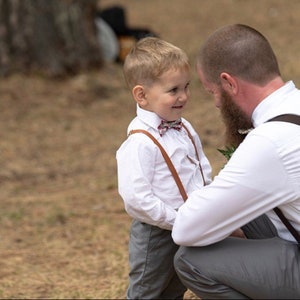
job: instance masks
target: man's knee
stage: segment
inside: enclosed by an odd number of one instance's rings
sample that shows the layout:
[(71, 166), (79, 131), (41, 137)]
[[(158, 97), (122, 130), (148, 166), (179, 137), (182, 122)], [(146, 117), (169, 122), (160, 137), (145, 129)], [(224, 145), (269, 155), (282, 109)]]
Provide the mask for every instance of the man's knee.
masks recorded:
[(191, 271), (192, 268), (187, 259), (189, 250), (189, 249), (190, 248), (181, 246), (178, 250), (174, 257), (174, 267), (176, 272), (181, 280), (184, 280), (187, 274), (193, 273)]
[(181, 269), (183, 262), (181, 258), (183, 253), (183, 247), (180, 247), (176, 253), (174, 257), (174, 267), (176, 271)]

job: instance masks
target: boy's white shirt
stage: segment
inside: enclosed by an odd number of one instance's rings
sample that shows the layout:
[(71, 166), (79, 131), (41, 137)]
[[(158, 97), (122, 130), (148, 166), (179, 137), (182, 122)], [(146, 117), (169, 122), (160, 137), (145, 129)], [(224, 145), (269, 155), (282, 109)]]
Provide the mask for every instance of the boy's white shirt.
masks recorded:
[[(184, 203), (175, 181), (160, 151), (150, 138), (143, 134), (138, 133), (129, 136), (117, 151), (118, 181), (118, 186), (119, 192), (124, 201), (126, 211), (131, 217), (143, 222), (168, 230), (172, 229), (177, 213), (178, 208)], [(127, 133), (134, 129), (142, 129), (146, 130), (154, 136), (162, 145), (171, 159), (178, 174), (188, 195), (192, 192), (203, 187), (203, 182), (199, 166), (194, 147), (184, 128), (179, 131), (170, 129), (161, 137), (157, 128), (161, 122), (161, 118), (154, 113), (144, 110), (137, 106), (137, 115), (129, 125)], [(199, 137), (189, 122), (182, 117), (182, 122), (186, 125), (193, 137), (197, 148), (203, 173), (207, 184), (211, 182), (211, 167), (206, 157), (203, 152), (201, 143)]]

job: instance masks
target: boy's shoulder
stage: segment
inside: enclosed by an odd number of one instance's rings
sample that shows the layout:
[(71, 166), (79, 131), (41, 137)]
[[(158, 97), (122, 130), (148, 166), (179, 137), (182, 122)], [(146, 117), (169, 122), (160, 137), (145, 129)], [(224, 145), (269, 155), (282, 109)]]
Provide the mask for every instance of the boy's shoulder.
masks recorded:
[(130, 123), (127, 129), (127, 134), (131, 133), (130, 132), (130, 131), (140, 129), (148, 131), (150, 133), (156, 137), (158, 134), (158, 129), (143, 121), (140, 118), (136, 117), (130, 122)]
[(137, 115), (135, 118), (130, 121), (132, 122), (130, 122), (128, 127), (128, 131), (135, 129), (147, 129), (148, 126), (143, 122), (142, 123), (139, 117), (138, 119)]

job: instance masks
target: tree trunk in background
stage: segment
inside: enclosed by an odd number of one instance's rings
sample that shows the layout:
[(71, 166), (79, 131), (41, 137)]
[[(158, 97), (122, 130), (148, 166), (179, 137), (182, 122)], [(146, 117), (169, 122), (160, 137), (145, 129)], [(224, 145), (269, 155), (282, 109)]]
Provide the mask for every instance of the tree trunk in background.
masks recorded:
[(19, 71), (36, 71), (44, 73), (51, 76), (60, 76), (72, 73), (74, 74), (80, 70), (100, 66), (101, 64), (101, 55), (94, 19), (97, 8), (98, 0), (0, 0), (0, 76)]

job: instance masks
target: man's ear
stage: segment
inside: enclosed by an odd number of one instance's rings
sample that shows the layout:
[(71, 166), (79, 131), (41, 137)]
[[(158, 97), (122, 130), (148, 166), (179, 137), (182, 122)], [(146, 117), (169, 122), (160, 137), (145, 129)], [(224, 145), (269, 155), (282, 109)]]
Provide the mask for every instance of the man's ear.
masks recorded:
[(145, 88), (141, 85), (137, 85), (132, 89), (132, 93), (135, 100), (139, 105), (142, 108), (146, 106), (148, 102), (147, 101), (146, 97)]
[(238, 91), (238, 83), (236, 79), (236, 78), (225, 72), (222, 72), (220, 75), (220, 80), (222, 88), (227, 92), (232, 95), (236, 95)]

